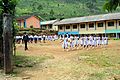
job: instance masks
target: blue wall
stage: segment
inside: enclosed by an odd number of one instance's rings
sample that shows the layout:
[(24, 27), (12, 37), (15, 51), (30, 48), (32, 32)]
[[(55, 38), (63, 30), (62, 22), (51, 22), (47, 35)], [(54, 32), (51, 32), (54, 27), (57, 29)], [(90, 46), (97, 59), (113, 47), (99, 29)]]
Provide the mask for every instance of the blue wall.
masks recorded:
[(71, 34), (76, 35), (80, 33), (78, 32), (58, 32), (58, 36), (59, 35)]

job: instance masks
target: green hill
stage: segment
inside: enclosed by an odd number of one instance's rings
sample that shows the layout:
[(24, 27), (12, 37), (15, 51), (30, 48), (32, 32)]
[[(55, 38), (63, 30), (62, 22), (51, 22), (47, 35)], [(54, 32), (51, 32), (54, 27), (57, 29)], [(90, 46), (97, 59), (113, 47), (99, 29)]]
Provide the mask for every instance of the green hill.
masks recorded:
[[(67, 18), (80, 16), (84, 16), (91, 15), (100, 14), (107, 13), (107, 12), (103, 10), (103, 5), (104, 5), (106, 0), (20, 0), (16, 8), (17, 11), (15, 12), (17, 13), (16, 16), (19, 16), (29, 14), (36, 14), (47, 20), (59, 18), (59, 19), (63, 18)], [(118, 9), (115, 11), (112, 12), (120, 12), (120, 8), (116, 8)]]

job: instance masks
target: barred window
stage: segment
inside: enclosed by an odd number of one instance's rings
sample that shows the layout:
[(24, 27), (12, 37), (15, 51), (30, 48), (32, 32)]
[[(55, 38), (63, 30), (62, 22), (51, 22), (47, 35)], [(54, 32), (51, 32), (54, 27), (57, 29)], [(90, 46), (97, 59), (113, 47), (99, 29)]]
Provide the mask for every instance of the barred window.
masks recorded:
[(101, 23), (98, 23), (98, 27), (103, 27), (103, 22), (99, 22)]
[(66, 26), (66, 29), (70, 29), (70, 26)]
[(77, 25), (73, 25), (73, 29), (77, 29)]
[(85, 24), (80, 24), (80, 28), (85, 28)]
[(110, 21), (112, 22), (108, 22), (108, 25), (109, 27), (114, 26), (114, 21)]
[(59, 28), (61, 31), (63, 27), (61, 26)]
[(89, 23), (89, 28), (94, 28), (94, 23)]

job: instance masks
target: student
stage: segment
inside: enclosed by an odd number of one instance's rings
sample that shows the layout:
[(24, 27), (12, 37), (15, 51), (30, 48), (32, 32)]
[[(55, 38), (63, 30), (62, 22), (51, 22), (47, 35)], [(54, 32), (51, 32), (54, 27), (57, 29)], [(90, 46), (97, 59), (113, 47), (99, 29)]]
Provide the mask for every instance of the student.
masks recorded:
[(104, 39), (105, 45), (108, 45), (108, 37), (104, 37), (106, 38)]
[(33, 35), (30, 35), (29, 37), (31, 44), (33, 41)]
[(68, 51), (68, 39), (66, 35), (65, 35), (62, 45), (62, 46), (64, 50), (65, 52), (65, 50)]
[(44, 33), (43, 37), (43, 41), (45, 44), (46, 37)]
[(80, 39), (80, 43), (81, 47), (84, 46), (84, 37), (81, 37)]
[(73, 36), (71, 34), (70, 39), (70, 49), (73, 50), (74, 46)]
[(41, 43), (42, 37), (40, 34), (38, 37), (39, 42)]
[(76, 35), (74, 38), (75, 44), (75, 48), (78, 48), (78, 39)]
[(34, 42), (37, 43), (38, 37), (36, 34), (34, 37)]
[(102, 45), (104, 45), (104, 37), (102, 35)]
[(94, 36), (94, 47), (98, 46), (97, 45), (97, 38), (98, 37)]
[(28, 50), (27, 43), (29, 39), (28, 35), (27, 35), (25, 31), (23, 38), (23, 40), (25, 44), (25, 51)]
[(89, 46), (92, 47), (93, 40), (93, 36), (89, 36)]
[(84, 38), (84, 48), (88, 48), (88, 37), (86, 35)]

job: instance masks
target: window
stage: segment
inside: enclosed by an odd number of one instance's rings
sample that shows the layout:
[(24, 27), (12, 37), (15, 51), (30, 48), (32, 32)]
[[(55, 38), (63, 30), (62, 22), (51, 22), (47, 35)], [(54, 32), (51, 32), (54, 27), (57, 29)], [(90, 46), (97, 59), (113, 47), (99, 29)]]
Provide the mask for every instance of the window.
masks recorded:
[(30, 28), (33, 28), (33, 25), (31, 25)]
[(73, 25), (73, 29), (77, 29), (77, 25)]
[(66, 29), (70, 29), (70, 26), (66, 26)]
[(50, 25), (49, 28), (52, 29), (52, 25)]
[(59, 29), (62, 30), (62, 26), (60, 26)]
[(114, 26), (114, 21), (110, 22), (108, 22), (108, 26), (111, 27), (109, 26)]
[(89, 28), (94, 28), (94, 23), (89, 23)]
[(101, 23), (98, 23), (98, 27), (103, 27), (103, 22), (99, 22)]
[(85, 28), (85, 24), (80, 24), (80, 28)]

